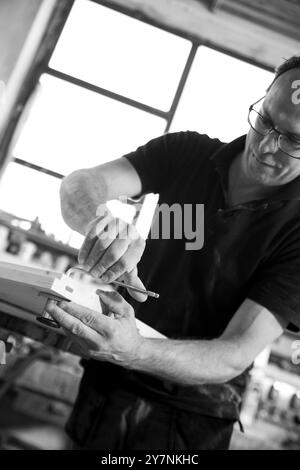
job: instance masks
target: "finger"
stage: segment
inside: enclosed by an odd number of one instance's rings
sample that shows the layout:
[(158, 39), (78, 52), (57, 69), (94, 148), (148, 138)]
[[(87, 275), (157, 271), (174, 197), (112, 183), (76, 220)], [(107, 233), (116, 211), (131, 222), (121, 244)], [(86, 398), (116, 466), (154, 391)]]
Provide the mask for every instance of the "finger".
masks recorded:
[[(87, 270), (95, 277), (99, 276), (98, 271), (102, 273), (101, 265), (101, 261), (104, 254), (107, 248), (108, 249), (109, 248), (109, 244), (104, 243), (104, 239), (100, 240), (97, 238), (90, 251), (87, 257), (86, 258), (84, 265)], [(106, 240), (110, 243), (112, 243), (112, 241), (108, 239)]]
[(100, 218), (96, 218), (88, 224), (87, 230), (85, 234), (85, 238), (83, 243), (79, 251), (78, 258), (78, 262), (83, 265), (90, 250), (92, 246), (96, 240), (96, 236), (92, 234), (92, 229), (95, 224), (96, 224), (98, 219)]
[(53, 304), (47, 304), (47, 310), (54, 319), (59, 323), (61, 327), (68, 331), (68, 332), (81, 339), (87, 341), (93, 341), (97, 344), (98, 333), (92, 329), (85, 325), (79, 320), (70, 315), (57, 305)]
[(58, 303), (59, 307), (68, 314), (77, 319), (85, 325), (91, 329), (101, 334), (110, 334), (112, 327), (112, 321), (106, 316), (101, 313), (88, 308), (84, 307), (73, 302), (67, 302), (63, 301)]
[[(123, 257), (119, 256), (119, 259), (114, 262), (111, 266), (106, 265), (106, 269), (105, 276), (102, 276), (102, 280), (108, 283), (113, 281), (117, 279), (124, 274), (132, 271), (140, 260), (142, 256), (145, 246), (145, 242), (141, 237), (128, 246), (128, 248), (122, 256)], [(113, 252), (107, 255), (114, 254)], [(101, 261), (104, 263), (104, 260)], [(117, 258), (117, 256), (114, 257)]]
[(89, 271), (90, 267), (88, 266), (86, 262), (89, 254), (93, 247), (97, 242), (97, 238), (95, 237), (93, 238), (86, 238), (83, 243), (82, 247), (80, 249), (78, 256), (78, 263), (86, 269), (86, 271)]
[(98, 289), (96, 292), (99, 296), (104, 305), (107, 310), (112, 312), (119, 317), (130, 317), (135, 315), (133, 309), (129, 303), (125, 301), (125, 300), (119, 293), (115, 291), (109, 292), (105, 292)]
[[(117, 265), (119, 266), (118, 273), (120, 272), (123, 273), (126, 269), (126, 265), (123, 266), (123, 258), (128, 248), (128, 240), (121, 239), (116, 239), (107, 249), (104, 253), (102, 257), (92, 271), (93, 275), (102, 278), (100, 279), (107, 283), (112, 279), (118, 277), (118, 274), (116, 274), (112, 271), (113, 267)], [(101, 277), (107, 275), (108, 269), (110, 273), (108, 277)]]
[(97, 214), (97, 217), (90, 222), (87, 227), (86, 234), (84, 235), (92, 237), (97, 237), (108, 224), (113, 218), (113, 217), (110, 211), (106, 208), (103, 209), (105, 210), (100, 213), (102, 214)]
[(85, 265), (85, 263), (93, 246), (98, 239), (98, 235), (103, 232), (108, 225), (112, 218), (111, 214), (107, 214), (103, 217), (98, 217), (91, 222), (88, 229), (85, 239), (81, 248), (78, 255), (78, 260), (79, 264)]
[[(104, 273), (107, 268), (105, 264), (104, 267), (102, 262), (106, 252), (111, 253), (110, 247), (114, 246), (112, 253), (117, 250), (119, 246), (123, 246), (127, 247), (129, 243), (127, 237), (120, 237), (120, 231), (122, 231), (127, 224), (123, 221), (119, 219), (112, 219), (104, 230), (100, 233), (98, 233), (98, 237), (97, 241), (93, 246), (86, 260), (85, 264), (89, 266), (92, 274), (95, 276), (99, 276)], [(116, 261), (116, 258), (108, 264), (109, 267), (111, 263)], [(108, 260), (105, 258), (104, 264)]]

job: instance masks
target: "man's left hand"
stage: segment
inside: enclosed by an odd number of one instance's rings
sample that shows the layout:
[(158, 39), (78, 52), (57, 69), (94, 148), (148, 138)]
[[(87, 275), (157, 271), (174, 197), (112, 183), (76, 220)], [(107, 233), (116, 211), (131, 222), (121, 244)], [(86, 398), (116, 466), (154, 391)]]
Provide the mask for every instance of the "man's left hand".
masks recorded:
[(69, 338), (79, 346), (82, 351), (84, 357), (111, 362), (126, 367), (130, 367), (138, 357), (143, 338), (140, 334), (136, 326), (134, 311), (130, 304), (117, 292), (107, 292), (99, 291), (103, 311), (107, 314), (101, 313), (84, 307), (72, 302), (63, 301), (56, 304), (52, 301), (48, 301), (47, 310), (50, 314), (61, 326)]

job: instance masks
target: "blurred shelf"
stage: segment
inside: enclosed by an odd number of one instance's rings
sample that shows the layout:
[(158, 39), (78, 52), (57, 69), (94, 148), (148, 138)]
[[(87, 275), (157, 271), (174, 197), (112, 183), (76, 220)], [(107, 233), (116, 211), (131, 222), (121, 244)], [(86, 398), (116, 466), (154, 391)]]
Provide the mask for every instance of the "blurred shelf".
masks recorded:
[(78, 250), (63, 242), (57, 241), (44, 233), (33, 229), (24, 229), (16, 225), (12, 222), (26, 223), (30, 224), (34, 223), (30, 220), (20, 218), (12, 214), (6, 212), (0, 209), (0, 225), (4, 226), (13, 231), (18, 233), (22, 236), (27, 240), (34, 242), (39, 245), (49, 249), (56, 252), (65, 254), (75, 258), (78, 254)]
[(23, 235), (25, 239), (29, 240), (45, 247), (54, 251), (62, 253), (70, 256), (76, 259), (78, 252), (78, 250), (69, 246), (69, 245), (54, 240), (44, 234), (30, 230), (26, 230), (16, 226), (9, 222), (5, 220), (0, 218), (0, 225), (5, 226), (10, 229)]

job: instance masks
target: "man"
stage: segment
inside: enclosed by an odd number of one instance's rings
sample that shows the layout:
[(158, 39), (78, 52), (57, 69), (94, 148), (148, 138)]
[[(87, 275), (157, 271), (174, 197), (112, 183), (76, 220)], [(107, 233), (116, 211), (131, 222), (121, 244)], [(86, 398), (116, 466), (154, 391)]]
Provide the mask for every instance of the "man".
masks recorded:
[[(234, 422), (238, 420), (242, 396), (246, 385), (247, 373), (257, 354), (282, 334), (285, 328), (297, 330), (300, 326), (300, 110), (297, 98), (297, 81), (300, 76), (300, 57), (288, 60), (279, 68), (266, 96), (249, 108), (249, 133), (228, 144), (193, 132), (169, 134), (153, 140), (129, 155), (95, 168), (77, 171), (65, 179), (62, 185), (62, 213), (69, 226), (87, 235), (78, 259), (90, 272), (108, 282), (118, 278), (160, 293), (160, 300), (149, 299), (142, 304), (146, 297), (131, 290), (132, 305), (119, 293), (103, 293), (101, 299), (109, 315), (102, 315), (71, 303), (62, 303), (57, 307), (50, 305), (48, 310), (72, 338), (80, 344), (86, 357), (84, 378), (68, 427), (69, 433), (79, 447), (89, 449), (228, 449)], [(106, 201), (121, 196), (136, 197), (149, 192), (159, 193), (161, 204), (204, 204), (205, 231), (203, 249), (186, 251), (184, 239), (149, 239), (145, 245), (131, 226), (126, 237), (111, 237), (109, 242), (101, 236), (113, 218), (109, 213), (96, 218), (97, 207)], [(167, 339), (148, 339), (141, 337), (135, 325), (135, 316), (165, 334)], [(135, 267), (139, 261), (139, 278)]]

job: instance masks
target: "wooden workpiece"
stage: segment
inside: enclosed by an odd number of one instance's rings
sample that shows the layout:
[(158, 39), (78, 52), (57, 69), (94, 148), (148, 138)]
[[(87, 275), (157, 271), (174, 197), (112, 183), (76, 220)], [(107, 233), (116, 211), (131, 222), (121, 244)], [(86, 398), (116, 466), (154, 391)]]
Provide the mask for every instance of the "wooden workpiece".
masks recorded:
[[(65, 335), (62, 329), (53, 329), (37, 322), (37, 317), (43, 315), (48, 299), (63, 299), (71, 301), (102, 313), (99, 297), (96, 292), (99, 288), (103, 290), (113, 290), (111, 286), (103, 284), (100, 288), (98, 283), (88, 283), (83, 280), (71, 278), (62, 273), (49, 270), (8, 263), (0, 262), (0, 329), (6, 332), (15, 332), (59, 349), (80, 354), (78, 350)], [(137, 327), (143, 336), (162, 338), (161, 334), (136, 318)]]

